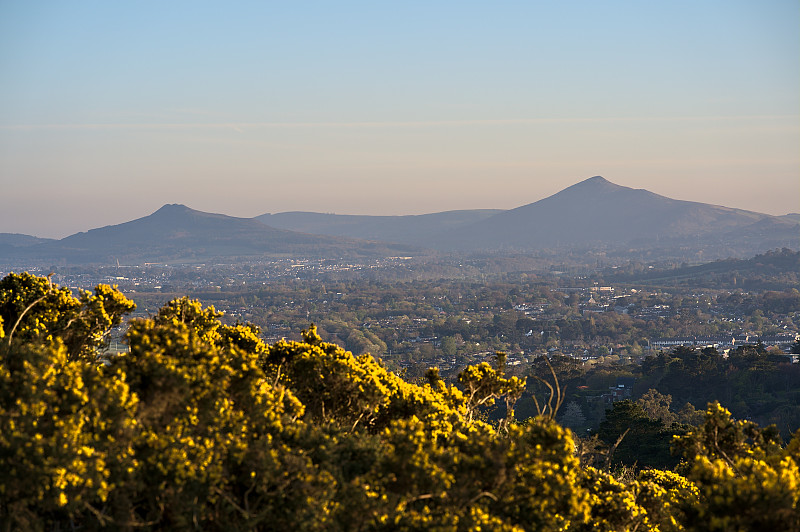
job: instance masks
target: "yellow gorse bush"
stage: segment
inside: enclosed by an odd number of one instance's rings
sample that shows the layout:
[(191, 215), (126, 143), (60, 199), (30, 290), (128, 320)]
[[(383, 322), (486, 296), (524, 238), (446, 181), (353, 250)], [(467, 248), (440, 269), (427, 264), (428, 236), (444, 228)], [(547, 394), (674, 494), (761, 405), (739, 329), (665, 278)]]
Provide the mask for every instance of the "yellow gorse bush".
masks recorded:
[[(110, 328), (118, 325), (135, 306), (113, 287), (101, 286), (76, 296), (40, 277), (13, 273), (0, 282), (0, 522), (7, 529), (46, 530), (73, 527), (84, 529), (327, 530), (798, 530), (799, 436), (784, 448), (770, 430), (732, 419), (722, 406), (710, 405), (704, 424), (675, 443), (685, 454), (684, 476), (672, 471), (644, 470), (634, 479), (617, 478), (609, 472), (579, 465), (573, 434), (545, 414), (521, 424), (513, 419), (513, 405), (524, 389), (525, 381), (504, 375), (502, 354), (494, 366), (486, 363), (468, 367), (460, 374), (458, 386), (446, 385), (432, 369), (424, 386), (405, 382), (369, 354), (356, 356), (336, 345), (323, 342), (312, 325), (301, 340), (264, 345), (254, 325), (224, 325), (215, 309), (185, 298), (170, 301), (151, 319), (130, 321), (126, 338), (130, 352), (107, 356), (102, 350)], [(497, 427), (475, 416), (482, 405), (505, 401), (509, 416)]]

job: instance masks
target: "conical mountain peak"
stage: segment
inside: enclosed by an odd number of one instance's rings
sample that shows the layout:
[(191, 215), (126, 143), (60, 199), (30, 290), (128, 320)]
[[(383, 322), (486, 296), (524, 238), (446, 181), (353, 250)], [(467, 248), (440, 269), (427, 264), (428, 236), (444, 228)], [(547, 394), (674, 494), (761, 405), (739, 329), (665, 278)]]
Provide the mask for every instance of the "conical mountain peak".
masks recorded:
[(598, 175), (599, 176), (594, 176), (587, 179), (582, 182), (584, 183), (606, 183), (610, 184), (612, 183), (603, 177)]
[(506, 249), (523, 250), (580, 246), (602, 248), (633, 246), (655, 247), (666, 241), (675, 245), (689, 241), (695, 245), (706, 235), (710, 235), (707, 241), (712, 243), (722, 233), (747, 227), (762, 219), (771, 218), (763, 214), (668, 198), (643, 189), (637, 189), (612, 183), (601, 176), (593, 176), (546, 198), (499, 214), (448, 234), (447, 238), (437, 243), (442, 247), (446, 246), (479, 249)]
[(565, 190), (579, 190), (615, 189), (628, 188), (614, 183), (601, 176), (593, 176), (564, 189)]
[[(240, 218), (194, 210), (182, 204), (166, 204), (148, 216), (117, 225), (98, 228), (53, 241), (23, 247), (16, 244), (0, 244), (8, 256), (81, 262), (114, 262), (203, 261), (216, 257), (318, 257), (375, 256), (386, 253), (407, 255), (414, 246), (426, 246), (437, 250), (479, 252), (577, 249), (582, 250), (644, 250), (684, 254), (686, 249), (699, 249), (708, 256), (712, 252), (723, 254), (760, 252), (777, 247), (797, 247), (797, 219), (792, 215), (781, 217), (669, 198), (645, 190), (615, 184), (598, 175), (583, 180), (544, 199), (506, 211), (486, 210), (454, 211), (408, 216), (383, 216), (329, 215), (317, 213), (283, 213), (253, 218)], [(365, 238), (372, 242), (353, 241), (348, 238)], [(379, 245), (375, 241), (403, 243)]]
[(177, 204), (166, 204), (153, 213), (154, 215), (173, 214), (193, 212), (193, 209), (191, 209), (185, 205), (175, 203)]
[(35, 247), (37, 256), (45, 258), (60, 257), (86, 263), (99, 263), (120, 260), (134, 263), (171, 261), (188, 262), (203, 262), (212, 258), (271, 257), (324, 257), (397, 255), (401, 251), (408, 252), (408, 245), (402, 250), (386, 245), (290, 231), (271, 227), (251, 218), (240, 218), (195, 210), (181, 204), (166, 204), (152, 214), (132, 221), (75, 234), (61, 240)]

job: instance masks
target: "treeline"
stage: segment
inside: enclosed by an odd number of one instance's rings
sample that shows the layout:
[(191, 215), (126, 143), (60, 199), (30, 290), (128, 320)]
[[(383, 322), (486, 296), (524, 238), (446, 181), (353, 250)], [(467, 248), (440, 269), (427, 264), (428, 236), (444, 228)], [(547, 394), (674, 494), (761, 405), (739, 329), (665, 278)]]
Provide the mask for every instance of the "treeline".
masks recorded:
[(673, 264), (669, 267), (650, 268), (644, 263), (632, 261), (625, 265), (606, 271), (604, 277), (610, 282), (649, 284), (660, 286), (680, 286), (725, 289), (765, 290), (781, 291), (797, 287), (800, 283), (800, 252), (784, 248), (766, 252), (749, 259), (732, 259), (720, 260), (700, 265), (692, 266), (685, 264)]
[[(526, 381), (506, 374), (503, 357), (463, 369), (456, 385), (446, 385), (435, 370), (428, 371), (426, 384), (408, 384), (370, 355), (357, 355), (322, 340), (312, 326), (301, 340), (264, 345), (253, 325), (223, 325), (214, 309), (184, 298), (171, 301), (150, 318), (131, 321), (126, 337), (130, 352), (104, 356), (106, 333), (134, 308), (132, 302), (107, 285), (75, 297), (41, 277), (12, 274), (0, 281), (0, 516), (4, 529), (47, 530), (73, 529), (330, 530), (795, 530), (799, 528), (800, 432), (785, 446), (774, 433), (747, 421), (735, 421), (719, 403), (710, 405), (700, 425), (687, 431), (675, 444), (684, 459), (675, 470), (643, 469), (634, 475), (615, 473), (611, 462), (581, 443), (554, 420), (563, 397), (555, 381), (547, 382), (552, 392), (539, 398), (537, 416), (521, 424), (513, 411)], [(493, 403), (505, 404), (505, 415), (495, 423), (486, 422), (483, 409)]]
[[(794, 363), (787, 356), (770, 354), (761, 345), (746, 345), (731, 350), (726, 357), (712, 348), (679, 347), (643, 358), (641, 364), (598, 366), (585, 366), (569, 357), (538, 358), (518, 375), (528, 375), (528, 392), (518, 403), (519, 418), (534, 414), (531, 396), (547, 391), (539, 379), (548, 375), (552, 367), (564, 392), (565, 406), (559, 417), (559, 421), (580, 435), (597, 434), (610, 446), (629, 427), (641, 422), (650, 427), (626, 435), (622, 448), (643, 449), (646, 441), (659, 440), (659, 456), (648, 462), (643, 461), (640, 452), (616, 456), (617, 462), (626, 466), (673, 463), (670, 447), (673, 436), (679, 435), (686, 425), (699, 423), (698, 412), (709, 403), (718, 401), (727, 406), (735, 418), (753, 421), (763, 426), (773, 425), (785, 441), (800, 427), (800, 364)], [(624, 383), (630, 402), (639, 406), (634, 408), (620, 405), (618, 396), (612, 399), (609, 389), (617, 387), (619, 383)], [(624, 422), (608, 425), (609, 416), (623, 418)], [(684, 427), (671, 427), (676, 421)], [(800, 351), (800, 344), (795, 344), (795, 351)]]

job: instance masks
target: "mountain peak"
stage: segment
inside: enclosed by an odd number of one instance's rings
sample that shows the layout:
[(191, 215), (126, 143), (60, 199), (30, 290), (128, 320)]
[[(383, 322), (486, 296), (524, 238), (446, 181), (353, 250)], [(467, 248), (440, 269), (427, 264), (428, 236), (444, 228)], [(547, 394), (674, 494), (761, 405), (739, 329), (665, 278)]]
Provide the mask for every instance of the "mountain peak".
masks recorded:
[(160, 208), (149, 216), (151, 218), (167, 224), (183, 222), (184, 221), (197, 218), (197, 216), (205, 217), (207, 213), (203, 213), (190, 208), (182, 204), (166, 204)]
[(577, 183), (573, 186), (579, 187), (590, 186), (618, 186), (603, 177), (598, 175), (599, 176), (594, 176)]
[(628, 188), (614, 183), (598, 175), (586, 179), (568, 187), (553, 196), (555, 197), (571, 196), (577, 194), (582, 196), (586, 194), (592, 195), (597, 194), (612, 194), (624, 190), (633, 190)]
[(610, 182), (603, 177), (598, 175), (589, 178), (584, 181), (585, 182), (610, 183)]
[(182, 204), (165, 204), (160, 208), (152, 214), (180, 213), (189, 212), (193, 210)]

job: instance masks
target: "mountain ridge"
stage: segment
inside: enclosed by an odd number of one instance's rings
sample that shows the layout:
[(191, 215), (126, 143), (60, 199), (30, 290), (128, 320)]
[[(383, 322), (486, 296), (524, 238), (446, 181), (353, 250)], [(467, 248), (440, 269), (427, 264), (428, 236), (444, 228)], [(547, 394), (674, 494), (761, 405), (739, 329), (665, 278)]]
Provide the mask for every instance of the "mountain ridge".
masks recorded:
[[(776, 217), (762, 213), (670, 198), (642, 189), (636, 189), (615, 184), (599, 176), (594, 176), (543, 199), (498, 214), (485, 220), (454, 230), (433, 240), (433, 244), (452, 249), (487, 249), (526, 250), (545, 247), (606, 246), (623, 247), (627, 245), (641, 245), (664, 239), (677, 242), (683, 239), (703, 238), (707, 235), (721, 235), (768, 220), (787, 231), (792, 227)], [(777, 240), (786, 241), (785, 235)]]
[(474, 209), (470, 210), (455, 210), (417, 215), (347, 215), (294, 211), (272, 214), (268, 213), (253, 218), (274, 227), (317, 234), (412, 244), (416, 244), (424, 240), (431, 231), (440, 231), (462, 226), (486, 218), (503, 211), (496, 209)]
[(545, 198), (510, 210), (482, 209), (446, 211), (419, 215), (391, 216), (341, 215), (296, 211), (245, 218), (198, 211), (181, 204), (166, 204), (147, 216), (119, 224), (95, 228), (54, 241), (22, 235), (0, 239), (0, 260), (48, 260), (87, 263), (121, 260), (137, 262), (181, 261), (194, 262), (218, 258), (228, 259), (278, 257), (369, 257), (409, 255), (439, 251), (449, 253), (518, 253), (592, 250), (611, 253), (640, 252), (654, 256), (669, 254), (711, 259), (751, 255), (775, 248), (800, 248), (800, 226), (794, 214), (775, 216), (750, 211), (665, 197), (644, 189), (636, 189), (616, 184), (599, 175), (581, 181)]
[(15, 257), (19, 259), (44, 260), (63, 260), (70, 263), (99, 263), (119, 260), (127, 262), (197, 262), (215, 258), (259, 258), (369, 256), (381, 256), (392, 253), (408, 252), (408, 248), (398, 249), (379, 243), (304, 233), (271, 227), (251, 218), (240, 218), (194, 210), (182, 204), (168, 204), (149, 215), (119, 224), (106, 226), (73, 234), (62, 239), (24, 248), (16, 248)]

